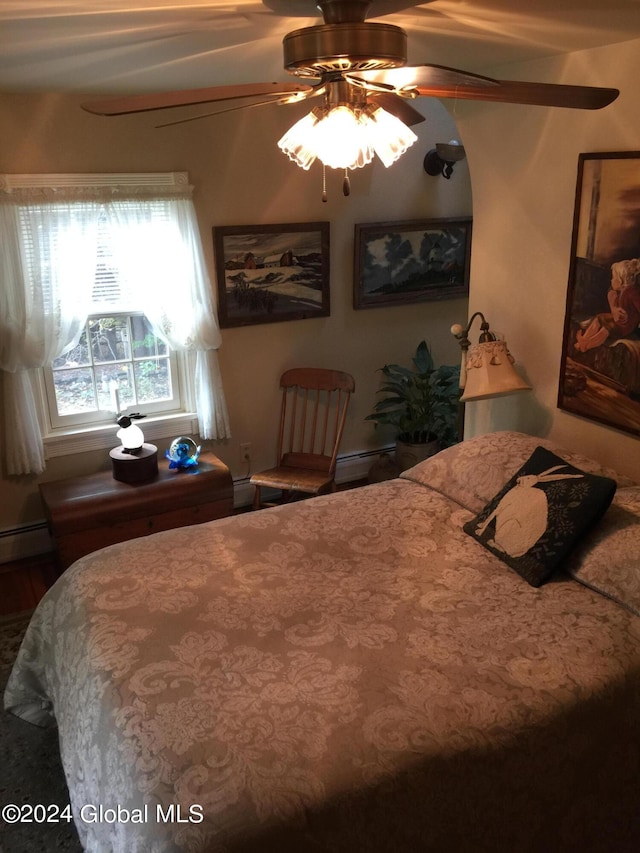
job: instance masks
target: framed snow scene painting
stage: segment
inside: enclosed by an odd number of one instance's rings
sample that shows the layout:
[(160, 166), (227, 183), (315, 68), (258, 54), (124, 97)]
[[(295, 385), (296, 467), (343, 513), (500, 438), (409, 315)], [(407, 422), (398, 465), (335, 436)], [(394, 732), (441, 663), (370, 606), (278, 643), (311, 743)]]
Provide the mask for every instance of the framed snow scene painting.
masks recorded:
[(309, 222), (270, 225), (232, 226), (213, 227), (213, 234), (217, 275), (219, 320), (221, 328), (328, 316), (330, 315), (329, 263), (330, 233), (329, 222)]

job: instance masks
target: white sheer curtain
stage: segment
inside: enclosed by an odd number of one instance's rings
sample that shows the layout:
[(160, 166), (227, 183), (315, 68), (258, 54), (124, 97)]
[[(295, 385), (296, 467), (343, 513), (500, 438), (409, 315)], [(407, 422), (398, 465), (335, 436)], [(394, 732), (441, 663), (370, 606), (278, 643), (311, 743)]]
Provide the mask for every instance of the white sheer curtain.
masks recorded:
[(43, 472), (45, 465), (44, 451), (30, 371), (44, 366), (69, 350), (77, 343), (86, 319), (91, 290), (85, 286), (95, 277), (98, 205), (92, 201), (75, 202), (56, 199), (51, 201), (18, 201), (15, 197), (0, 204), (0, 370), (4, 371), (2, 378), (3, 443), (7, 473), (14, 475)]
[(144, 311), (157, 334), (174, 350), (186, 352), (195, 362), (194, 369), (197, 411), (202, 439), (230, 436), (229, 422), (216, 351), (221, 342), (212, 293), (189, 189), (183, 187), (174, 193), (146, 188), (103, 186), (49, 191), (0, 193), (0, 361), (5, 463), (7, 474), (42, 473), (46, 464), (30, 373), (75, 347), (89, 312), (98, 255), (98, 217), (105, 214), (110, 224), (113, 258), (123, 284), (135, 295), (136, 305), (130, 309)]
[(137, 306), (148, 318), (155, 334), (163, 339), (173, 350), (194, 353), (196, 361), (195, 378), (196, 406), (199, 422), (199, 434), (204, 440), (230, 436), (228, 415), (219, 368), (217, 353), (221, 339), (192, 199), (177, 194), (164, 198), (154, 198), (151, 204), (141, 205), (136, 199), (116, 198), (106, 205), (113, 262), (118, 270), (118, 277), (125, 288), (136, 296)]

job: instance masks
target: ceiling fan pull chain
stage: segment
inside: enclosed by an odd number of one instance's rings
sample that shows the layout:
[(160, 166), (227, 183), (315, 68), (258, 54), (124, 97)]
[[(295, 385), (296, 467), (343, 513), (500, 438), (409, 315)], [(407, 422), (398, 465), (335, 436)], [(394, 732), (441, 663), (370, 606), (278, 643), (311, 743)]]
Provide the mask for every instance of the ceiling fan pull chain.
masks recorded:
[(350, 184), (350, 180), (347, 168), (345, 171), (343, 181), (343, 192), (344, 196), (349, 196), (351, 191)]
[(324, 163), (322, 165), (322, 202), (325, 203), (327, 202), (326, 175), (326, 167)]

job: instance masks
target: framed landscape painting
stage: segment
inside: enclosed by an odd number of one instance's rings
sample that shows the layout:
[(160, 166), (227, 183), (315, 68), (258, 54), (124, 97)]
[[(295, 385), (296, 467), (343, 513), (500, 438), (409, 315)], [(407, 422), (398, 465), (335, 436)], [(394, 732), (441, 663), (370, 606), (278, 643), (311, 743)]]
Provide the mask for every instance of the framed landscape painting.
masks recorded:
[(213, 227), (213, 234), (217, 279), (219, 321), (222, 328), (326, 316), (330, 314), (329, 266), (330, 232), (329, 222), (310, 222), (269, 225), (234, 226)]
[(427, 301), (451, 299), (468, 296), (472, 222), (469, 218), (439, 219), (355, 225), (354, 308), (359, 309)]
[(558, 398), (558, 408), (640, 436), (640, 151), (579, 154), (577, 183)]

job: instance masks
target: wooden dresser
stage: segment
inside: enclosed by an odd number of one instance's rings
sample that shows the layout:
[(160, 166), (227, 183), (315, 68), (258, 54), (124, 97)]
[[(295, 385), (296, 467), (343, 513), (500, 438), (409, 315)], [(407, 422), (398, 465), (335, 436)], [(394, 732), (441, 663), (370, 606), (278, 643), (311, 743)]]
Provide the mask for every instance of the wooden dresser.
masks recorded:
[(158, 476), (150, 482), (132, 485), (114, 479), (111, 470), (85, 476), (41, 484), (40, 490), (50, 531), (55, 544), (59, 569), (63, 570), (81, 556), (108, 545), (159, 531), (208, 521), (230, 515), (233, 510), (233, 483), (228, 467), (212, 453), (202, 453), (197, 466), (183, 471), (169, 470), (168, 463), (160, 463)]

